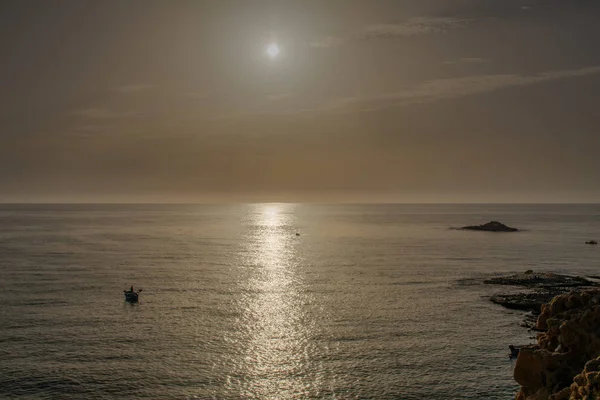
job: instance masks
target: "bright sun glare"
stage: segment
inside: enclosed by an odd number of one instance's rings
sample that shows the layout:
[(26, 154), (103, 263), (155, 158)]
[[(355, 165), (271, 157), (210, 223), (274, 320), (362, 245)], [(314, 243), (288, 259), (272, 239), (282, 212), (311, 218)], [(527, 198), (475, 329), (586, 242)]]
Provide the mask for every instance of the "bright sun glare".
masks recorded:
[(273, 43), (269, 44), (266, 51), (269, 57), (273, 59), (274, 58), (275, 58), (279, 55), (280, 51), (280, 50), (277, 44), (276, 43)]

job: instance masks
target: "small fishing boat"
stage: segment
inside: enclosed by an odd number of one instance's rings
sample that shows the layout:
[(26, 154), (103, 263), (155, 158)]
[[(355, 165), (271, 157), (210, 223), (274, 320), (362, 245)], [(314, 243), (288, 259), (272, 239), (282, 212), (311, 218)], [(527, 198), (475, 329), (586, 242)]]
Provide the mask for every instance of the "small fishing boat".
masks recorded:
[(134, 291), (133, 286), (131, 286), (130, 290), (124, 290), (125, 301), (130, 303), (134, 303), (138, 302), (139, 298), (139, 294), (142, 290), (141, 288), (138, 292)]
[(509, 357), (509, 358), (514, 359), (512, 358), (517, 358), (520, 350), (520, 347), (516, 347), (512, 345), (509, 345), (509, 350), (510, 348), (511, 353)]
[(591, 241), (586, 241), (586, 244), (590, 244), (595, 245), (599, 243), (595, 240), (589, 240)]

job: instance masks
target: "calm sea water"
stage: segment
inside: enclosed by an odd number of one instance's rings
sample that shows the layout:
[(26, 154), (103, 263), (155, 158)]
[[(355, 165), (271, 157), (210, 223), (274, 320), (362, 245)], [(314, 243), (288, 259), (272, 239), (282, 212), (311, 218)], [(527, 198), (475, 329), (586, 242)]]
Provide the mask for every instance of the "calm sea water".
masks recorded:
[[(529, 334), (519, 326), (523, 315), (491, 304), (486, 297), (502, 289), (481, 285), (480, 279), (491, 275), (535, 269), (578, 274), (599, 274), (600, 248), (583, 244), (587, 239), (600, 239), (600, 205), (355, 205), (333, 206), (278, 204), (248, 205), (0, 205), (0, 399), (106, 399), (129, 398), (168, 399), (510, 399), (516, 390), (507, 345), (529, 343)], [(493, 218), (525, 230), (513, 234), (458, 231), (449, 228), (486, 222)], [(132, 285), (143, 289), (138, 305), (124, 304), (122, 291)]]

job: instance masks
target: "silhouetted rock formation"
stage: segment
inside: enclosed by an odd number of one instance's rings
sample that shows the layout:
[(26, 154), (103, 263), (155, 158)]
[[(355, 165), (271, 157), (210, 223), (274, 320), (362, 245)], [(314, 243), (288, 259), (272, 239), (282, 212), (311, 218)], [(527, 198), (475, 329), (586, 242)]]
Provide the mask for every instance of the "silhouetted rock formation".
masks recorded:
[(600, 289), (594, 289), (577, 292), (571, 292), (557, 296), (550, 303), (543, 305), (541, 313), (537, 320), (536, 328), (545, 332), (538, 335), (538, 344), (520, 347), (513, 378), (522, 386), (516, 397), (517, 400), (545, 400), (600, 399)]
[(549, 272), (535, 272), (529, 270), (524, 273), (514, 274), (514, 275), (490, 278), (484, 281), (485, 284), (520, 286), (528, 288), (548, 289), (557, 288), (559, 289), (586, 286), (592, 286), (596, 284), (582, 277), (558, 274)]
[(583, 288), (597, 286), (597, 284), (582, 277), (571, 276), (552, 273), (534, 273), (531, 269), (522, 274), (516, 274), (508, 276), (492, 278), (484, 281), (485, 284), (503, 285), (512, 286), (519, 286), (528, 289), (526, 292), (505, 294), (498, 294), (490, 297), (491, 301), (507, 308), (527, 311), (531, 311), (536, 317), (541, 311), (542, 305), (549, 302), (557, 295), (568, 292), (574, 288)]
[(474, 226), (466, 226), (460, 229), (467, 230), (485, 231), (498, 232), (515, 232), (519, 230), (516, 228), (509, 227), (497, 221), (491, 221), (485, 224)]

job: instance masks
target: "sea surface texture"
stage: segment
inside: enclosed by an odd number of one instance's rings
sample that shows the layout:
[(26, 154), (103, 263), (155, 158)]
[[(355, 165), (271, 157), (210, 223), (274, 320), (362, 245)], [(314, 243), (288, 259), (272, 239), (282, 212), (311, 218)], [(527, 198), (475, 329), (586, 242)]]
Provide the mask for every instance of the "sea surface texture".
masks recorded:
[[(520, 326), (522, 314), (491, 304), (486, 298), (502, 289), (480, 284), (485, 277), (531, 269), (576, 274), (600, 274), (600, 247), (585, 244), (585, 240), (600, 239), (600, 205), (338, 205), (251, 204), (245, 205), (0, 205), (0, 399), (510, 399), (517, 390), (507, 345), (530, 343), (530, 334)], [(515, 234), (463, 231), (450, 228), (483, 223), (494, 219), (524, 230)], [(131, 286), (143, 289), (138, 304), (125, 304), (123, 292)]]

